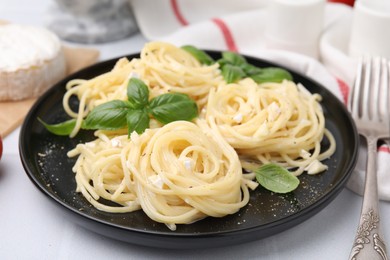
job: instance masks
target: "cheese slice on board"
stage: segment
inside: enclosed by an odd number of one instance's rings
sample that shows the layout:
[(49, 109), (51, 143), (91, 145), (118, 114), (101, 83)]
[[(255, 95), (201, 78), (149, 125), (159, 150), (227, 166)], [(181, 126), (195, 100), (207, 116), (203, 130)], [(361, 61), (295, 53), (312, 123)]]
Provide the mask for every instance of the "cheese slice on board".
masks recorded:
[(14, 24), (0, 25), (0, 100), (4, 101), (25, 99), (39, 96), (50, 86), (65, 76), (66, 72), (66, 66), (65, 59), (60, 40), (56, 35), (44, 28), (25, 25)]
[[(51, 87), (56, 82), (62, 78), (59, 78), (58, 80), (52, 83), (47, 83), (46, 85), (42, 86), (40, 90), (31, 90), (37, 93), (35, 97), (25, 98), (21, 100), (0, 100), (0, 136), (5, 137), (20, 125), (23, 121), (26, 115), (38, 96), (47, 89)], [(98, 50), (87, 48), (69, 47), (60, 45), (61, 51), (65, 64), (65, 74), (61, 77), (63, 77), (81, 69), (94, 63), (98, 60), (99, 54)], [(7, 68), (9, 71), (11, 66), (8, 62)], [(5, 23), (0, 20), (0, 24)]]

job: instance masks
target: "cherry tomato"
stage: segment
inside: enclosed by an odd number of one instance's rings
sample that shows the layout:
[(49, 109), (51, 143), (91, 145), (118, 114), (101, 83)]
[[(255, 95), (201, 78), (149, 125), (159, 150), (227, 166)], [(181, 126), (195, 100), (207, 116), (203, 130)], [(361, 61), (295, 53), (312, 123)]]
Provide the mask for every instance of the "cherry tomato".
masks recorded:
[(2, 156), (3, 146), (1, 136), (0, 137), (0, 160)]

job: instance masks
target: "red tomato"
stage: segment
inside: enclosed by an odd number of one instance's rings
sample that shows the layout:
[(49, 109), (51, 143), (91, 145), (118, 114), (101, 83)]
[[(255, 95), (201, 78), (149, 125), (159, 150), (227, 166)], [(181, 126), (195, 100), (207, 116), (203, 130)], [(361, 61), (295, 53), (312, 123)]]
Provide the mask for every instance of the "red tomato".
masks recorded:
[(1, 136), (0, 137), (0, 160), (2, 156), (3, 146)]

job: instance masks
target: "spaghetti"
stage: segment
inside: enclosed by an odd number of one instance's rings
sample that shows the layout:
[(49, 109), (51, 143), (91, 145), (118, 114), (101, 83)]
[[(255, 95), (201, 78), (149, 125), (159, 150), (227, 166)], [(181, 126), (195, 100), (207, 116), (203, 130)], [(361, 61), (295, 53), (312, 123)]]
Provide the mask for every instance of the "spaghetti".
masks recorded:
[[(67, 114), (73, 118), (77, 118), (77, 126), (72, 133), (70, 137), (74, 137), (80, 129), (82, 119), (95, 107), (106, 102), (113, 100), (125, 100), (127, 84), (130, 77), (140, 77), (150, 88), (152, 98), (164, 93), (173, 92), (186, 94), (197, 102), (200, 109), (207, 103), (207, 99), (210, 89), (216, 86), (223, 80), (218, 69), (218, 63), (211, 66), (203, 66), (190, 54), (184, 50), (167, 43), (157, 42), (152, 42), (145, 45), (141, 52), (139, 59), (133, 59), (130, 61), (126, 58), (119, 59), (112, 71), (111, 71), (96, 77), (90, 80), (85, 80), (77, 79), (69, 81), (66, 86), (68, 92), (64, 95), (63, 104), (64, 108)], [(81, 102), (77, 112), (72, 111), (69, 100), (72, 95), (76, 95)]]
[[(317, 94), (312, 95), (301, 85), (297, 85), (291, 81), (284, 81), (280, 83), (265, 83), (258, 85), (252, 80), (247, 78), (235, 84), (222, 85), (216, 89), (211, 90), (206, 110), (203, 114), (211, 128), (217, 130), (240, 155), (243, 160), (244, 168), (252, 169), (260, 164), (265, 164), (271, 162), (278, 163), (294, 170), (294, 175), (299, 175), (306, 170), (313, 174), (326, 169), (320, 162), (335, 152), (335, 141), (329, 131), (325, 129), (325, 121), (320, 103), (321, 96)], [(330, 147), (325, 151), (321, 152), (321, 142), (325, 134), (330, 141)]]
[[(258, 184), (244, 178), (240, 162), (234, 149), (219, 135), (215, 134), (212, 129), (206, 133), (194, 123), (183, 121), (176, 121), (160, 128), (147, 130), (142, 135), (138, 135), (134, 132), (129, 140), (127, 135), (108, 135), (100, 131), (97, 132), (98, 139), (90, 143), (80, 144), (73, 150), (68, 153), (69, 157), (79, 156), (73, 170), (76, 172), (77, 189), (98, 209), (111, 212), (130, 212), (141, 208), (153, 220), (164, 223), (172, 230), (176, 229), (175, 224), (191, 223), (207, 216), (220, 217), (234, 213), (247, 204), (249, 200), (248, 186), (255, 188)], [(115, 202), (119, 206), (108, 206), (99, 202), (100, 197)]]
[[(326, 166), (320, 162), (334, 154), (336, 145), (332, 135), (325, 127), (325, 119), (320, 105), (321, 95), (309, 93), (302, 85), (286, 80), (280, 83), (257, 83), (247, 77), (229, 85), (221, 75), (218, 63), (203, 65), (189, 53), (168, 43), (153, 42), (145, 45), (139, 58), (130, 60), (122, 57), (111, 71), (89, 80), (76, 79), (69, 82), (63, 101), (65, 111), (76, 120), (76, 126), (70, 136), (76, 135), (89, 112), (99, 105), (114, 100), (125, 100), (128, 81), (132, 76), (141, 79), (150, 89), (150, 98), (169, 92), (183, 93), (196, 100), (201, 116), (192, 122), (176, 121), (164, 125), (152, 120), (150, 126), (141, 135), (134, 132), (129, 136), (126, 129), (111, 131), (98, 130), (94, 141), (78, 145), (68, 153), (68, 157), (78, 157), (74, 167), (77, 189), (97, 209), (109, 212), (130, 212), (141, 209), (153, 220), (166, 224), (170, 229), (175, 230), (177, 224), (188, 224), (208, 216), (218, 217), (233, 214), (249, 202), (249, 189), (256, 189), (254, 169), (270, 162), (287, 167), (295, 176), (306, 172), (313, 174), (326, 170)], [(73, 111), (69, 105), (70, 97), (76, 95), (80, 101), (78, 111)], [(325, 150), (320, 144), (326, 138), (329, 144)], [(250, 172), (244, 174), (242, 168)]]

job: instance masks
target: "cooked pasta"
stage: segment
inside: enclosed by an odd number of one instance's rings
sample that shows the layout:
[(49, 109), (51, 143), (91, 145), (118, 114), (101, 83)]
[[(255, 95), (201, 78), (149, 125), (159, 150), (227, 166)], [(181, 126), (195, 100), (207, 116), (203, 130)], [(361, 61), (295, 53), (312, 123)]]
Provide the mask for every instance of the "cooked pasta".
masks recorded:
[[(114, 68), (110, 71), (106, 73), (89, 80), (85, 80), (77, 79), (69, 81), (66, 87), (68, 91), (65, 95), (63, 101), (64, 108), (68, 115), (78, 120), (77, 126), (72, 133), (70, 137), (74, 137), (80, 129), (82, 118), (86, 116), (94, 107), (111, 100), (126, 100), (126, 94), (127, 84), (130, 77), (140, 77), (150, 88), (152, 97), (165, 93), (172, 92), (183, 93), (188, 95), (197, 102), (200, 109), (206, 104), (209, 91), (211, 88), (217, 86), (222, 80), (217, 64), (210, 66), (203, 66), (189, 53), (171, 44), (159, 42), (152, 42), (145, 45), (140, 54), (140, 58), (129, 61), (126, 57), (119, 59)], [(80, 104), (77, 112), (72, 111), (69, 105), (69, 100), (72, 95), (76, 95), (79, 100), (84, 100)]]
[[(265, 83), (258, 85), (252, 79), (247, 78), (235, 84), (222, 85), (210, 91), (207, 107), (203, 114), (211, 128), (217, 130), (240, 155), (243, 160), (244, 167), (251, 169), (259, 164), (265, 164), (271, 162), (275, 162), (294, 169), (294, 174), (299, 175), (305, 170), (314, 173), (324, 170), (324, 166), (318, 162), (329, 157), (335, 151), (335, 142), (329, 131), (325, 129), (325, 119), (319, 102), (322, 98), (317, 94), (311, 94), (303, 86), (290, 81), (284, 81), (280, 83)], [(330, 141), (330, 147), (325, 151), (321, 151), (321, 143), (324, 133)]]
[[(80, 144), (73, 150), (68, 153), (69, 156), (79, 156), (73, 170), (76, 172), (77, 188), (98, 209), (111, 212), (130, 212), (141, 208), (153, 220), (167, 224), (174, 231), (176, 224), (191, 223), (207, 216), (221, 217), (236, 212), (248, 203), (249, 199), (248, 186), (254, 188), (258, 185), (252, 182), (249, 186), (247, 180), (243, 177), (241, 165), (237, 155), (233, 148), (220, 136), (213, 133), (212, 129), (206, 133), (194, 123), (183, 121), (177, 121), (156, 129), (149, 129), (141, 135), (133, 133), (130, 139), (125, 135), (107, 135), (100, 131), (97, 132), (98, 139), (90, 143)], [(100, 198), (116, 202), (119, 206), (108, 206), (99, 202)]]
[[(75, 136), (82, 126), (83, 121), (94, 108), (109, 101), (118, 100), (127, 101), (128, 81), (135, 76), (143, 81), (150, 93), (149, 99), (165, 93), (173, 92), (186, 94), (198, 104), (199, 117), (191, 122), (178, 120), (164, 125), (153, 119), (143, 133), (129, 132), (125, 129), (110, 131), (98, 130), (94, 141), (77, 145), (74, 149), (68, 152), (68, 157), (77, 157), (73, 170), (75, 174), (77, 189), (97, 209), (108, 212), (130, 212), (142, 209), (151, 219), (165, 224), (172, 230), (176, 230), (176, 224), (189, 224), (208, 216), (221, 217), (237, 212), (249, 202), (249, 190), (254, 190), (259, 185), (255, 180), (255, 169), (264, 164), (275, 163), (287, 168), (296, 176), (305, 171), (311, 175), (326, 170), (326, 166), (320, 162), (334, 154), (336, 145), (333, 136), (325, 127), (325, 119), (320, 105), (321, 95), (309, 93), (302, 85), (286, 80), (280, 83), (270, 82), (259, 84), (248, 77), (228, 84), (224, 79), (218, 64), (203, 65), (187, 51), (167, 43), (153, 42), (145, 45), (139, 57), (131, 60), (121, 58), (111, 71), (88, 80), (76, 79), (69, 82), (62, 103), (68, 115), (77, 120), (70, 136)], [(73, 111), (69, 105), (71, 96), (77, 96), (80, 102), (77, 111)], [(325, 137), (330, 145), (325, 149), (320, 145)], [(243, 169), (250, 172), (244, 174)]]

